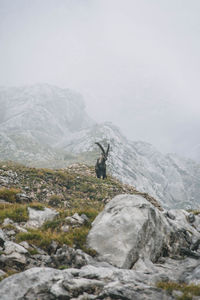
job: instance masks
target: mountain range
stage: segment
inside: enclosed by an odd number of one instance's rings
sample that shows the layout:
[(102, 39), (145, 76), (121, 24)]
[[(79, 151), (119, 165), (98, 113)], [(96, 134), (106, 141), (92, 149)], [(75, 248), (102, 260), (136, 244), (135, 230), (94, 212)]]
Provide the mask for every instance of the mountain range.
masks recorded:
[(66, 166), (75, 162), (85, 162), (93, 166), (100, 151), (95, 142), (100, 142), (105, 148), (109, 142), (111, 146), (108, 162), (108, 171), (114, 176), (124, 183), (134, 186), (138, 190), (149, 194), (161, 202), (163, 207), (178, 208), (195, 208), (199, 206), (200, 202), (199, 196), (200, 190), (200, 164), (194, 161), (179, 156), (175, 154), (169, 154), (165, 155), (160, 152), (152, 145), (143, 141), (130, 141), (122, 134), (119, 128), (109, 122), (100, 124), (91, 119), (86, 112), (83, 97), (79, 94), (69, 89), (64, 89), (54, 86), (46, 84), (37, 84), (37, 85), (21, 87), (0, 88), (0, 160), (13, 160), (28, 165), (55, 168), (65, 168)]

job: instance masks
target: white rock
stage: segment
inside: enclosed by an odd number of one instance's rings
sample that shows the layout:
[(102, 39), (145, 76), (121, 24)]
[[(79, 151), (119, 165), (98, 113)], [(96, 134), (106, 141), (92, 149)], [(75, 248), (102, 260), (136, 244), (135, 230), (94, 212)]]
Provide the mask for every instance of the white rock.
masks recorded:
[(29, 232), (25, 229), (25, 228), (21, 226), (16, 223), (14, 223), (15, 228), (19, 231), (25, 233)]
[(187, 220), (187, 212), (174, 210), (175, 220), (172, 220), (168, 218), (161, 212), (140, 195), (118, 195), (109, 202), (101, 213), (97, 217), (94, 222), (91, 230), (88, 236), (88, 245), (97, 251), (101, 260), (106, 261), (120, 268), (132, 268), (135, 263), (139, 258), (148, 260), (155, 263), (159, 258), (163, 256), (165, 251), (174, 255), (178, 253), (180, 248), (187, 246), (188, 241), (185, 237), (185, 231), (189, 239), (193, 235), (200, 236), (196, 229), (195, 230)]
[(62, 231), (64, 232), (68, 232), (70, 228), (69, 225), (63, 225), (61, 228)]
[(2, 254), (0, 257), (0, 261), (4, 263), (8, 266), (13, 267), (13, 266), (17, 261), (17, 264), (25, 265), (27, 262), (26, 256), (25, 255), (18, 252), (12, 252), (11, 254), (7, 255)]
[(4, 277), (6, 274), (4, 271), (0, 270), (0, 278)]
[(3, 224), (3, 226), (12, 225), (13, 225), (14, 222), (12, 222), (14, 221), (9, 218), (5, 218)]
[(23, 254), (25, 254), (29, 252), (22, 246), (11, 241), (6, 241), (4, 245), (5, 248), (4, 253), (4, 254), (8, 255), (14, 252), (15, 252)]
[(6, 239), (6, 236), (3, 230), (0, 228), (0, 245), (3, 245)]
[(78, 225), (76, 224), (81, 225), (86, 221), (82, 218), (82, 217), (77, 214), (79, 213), (75, 213), (74, 215), (70, 217), (70, 216), (65, 218), (65, 221), (70, 224), (73, 225)]
[(29, 219), (25, 226), (27, 228), (38, 228), (40, 227), (47, 221), (53, 220), (59, 213), (55, 210), (48, 208), (44, 208), (44, 210), (38, 210), (28, 207), (29, 217)]
[(28, 250), (30, 246), (29, 245), (26, 241), (23, 241), (18, 244), (21, 245), (23, 247)]

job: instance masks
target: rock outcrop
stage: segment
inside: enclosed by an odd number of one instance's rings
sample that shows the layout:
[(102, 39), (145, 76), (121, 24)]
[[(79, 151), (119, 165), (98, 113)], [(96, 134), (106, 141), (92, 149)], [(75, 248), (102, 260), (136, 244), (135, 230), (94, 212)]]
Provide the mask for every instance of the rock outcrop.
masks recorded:
[(121, 268), (132, 268), (138, 260), (149, 260), (154, 263), (159, 261), (161, 257), (180, 255), (185, 250), (190, 248), (194, 240), (200, 237), (198, 230), (194, 228), (194, 224), (189, 222), (186, 217), (190, 215), (184, 211), (176, 211), (169, 213), (164, 213), (160, 211), (140, 195), (119, 195), (110, 201), (106, 206), (103, 212), (101, 212), (95, 220), (88, 237), (88, 243), (90, 247), (96, 250), (99, 254), (99, 258)]

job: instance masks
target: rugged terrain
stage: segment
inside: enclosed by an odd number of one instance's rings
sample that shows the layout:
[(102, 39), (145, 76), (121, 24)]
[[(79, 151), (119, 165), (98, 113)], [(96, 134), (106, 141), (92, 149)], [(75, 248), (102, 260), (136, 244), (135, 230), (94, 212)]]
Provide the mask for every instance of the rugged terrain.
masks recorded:
[(125, 185), (110, 176), (105, 180), (100, 180), (95, 177), (93, 168), (80, 164), (76, 164), (64, 169), (57, 170), (32, 168), (18, 164), (2, 162), (0, 167), (0, 287), (2, 300), (59, 299), (123, 299), (132, 300), (177, 299), (182, 300), (199, 299), (200, 295), (199, 279), (200, 211), (170, 210), (164, 210), (155, 199), (145, 193), (138, 192), (135, 188)]
[(199, 197), (200, 189), (200, 165), (194, 161), (180, 157), (175, 154), (171, 154), (165, 155), (161, 153), (150, 144), (143, 141), (129, 141), (121, 132), (117, 127), (110, 123), (98, 124), (89, 117), (85, 110), (84, 102), (81, 95), (69, 89), (63, 89), (46, 84), (38, 84), (40, 85), (29, 86), (18, 88), (0, 88), (0, 103), (1, 107), (0, 118), (0, 160), (11, 160), (31, 166), (53, 168), (62, 168), (76, 162), (83, 162), (93, 166), (99, 154), (99, 150), (95, 143), (97, 141), (102, 143), (106, 147), (109, 142), (111, 146), (108, 164), (109, 173), (121, 181), (128, 184), (135, 186), (139, 191), (148, 193), (161, 202), (164, 208), (198, 208), (200, 203)]

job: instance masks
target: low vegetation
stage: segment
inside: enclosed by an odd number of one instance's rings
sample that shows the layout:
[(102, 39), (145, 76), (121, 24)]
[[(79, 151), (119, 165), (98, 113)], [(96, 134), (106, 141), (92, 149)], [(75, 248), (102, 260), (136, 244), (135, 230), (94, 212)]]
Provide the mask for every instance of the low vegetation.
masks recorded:
[(157, 283), (157, 287), (165, 290), (170, 294), (172, 294), (173, 291), (178, 291), (182, 292), (182, 294), (181, 296), (177, 296), (177, 300), (192, 300), (193, 298), (193, 296), (200, 296), (200, 285), (193, 285), (195, 284), (188, 285), (184, 283), (170, 282), (159, 282)]
[[(48, 251), (51, 243), (54, 240), (60, 245), (66, 244), (72, 247), (79, 248), (95, 256), (95, 251), (86, 248), (86, 238), (91, 226), (93, 220), (103, 208), (107, 201), (117, 195), (122, 193), (139, 194), (133, 187), (123, 184), (110, 176), (105, 180), (97, 179), (95, 174), (94, 167), (89, 167), (85, 165), (76, 164), (64, 169), (56, 170), (40, 168), (33, 168), (10, 162), (0, 163), (0, 174), (1, 178), (5, 178), (6, 186), (0, 189), (0, 198), (7, 202), (0, 203), (0, 227), (5, 218), (9, 218), (16, 222), (26, 222), (28, 219), (28, 206), (38, 210), (42, 210), (46, 207), (51, 207), (59, 211), (59, 216), (52, 221), (46, 222), (41, 228), (34, 230), (30, 230), (26, 233), (17, 233), (16, 238), (16, 242), (26, 241), (30, 244)], [(84, 214), (88, 217), (88, 221), (81, 226), (74, 226), (69, 225), (69, 230), (63, 233), (62, 226), (66, 225), (65, 218), (75, 213)], [(23, 203), (18, 203), (17, 196), (19, 192), (27, 196), (23, 199)]]
[(116, 194), (127, 193), (132, 194), (136, 192), (134, 188), (130, 186), (126, 186), (110, 176), (104, 181), (96, 178), (94, 170), (94, 167), (89, 167), (85, 165), (81, 165), (77, 164), (65, 169), (56, 170), (41, 168), (31, 168), (15, 163), (7, 162), (5, 163), (0, 163), (0, 176), (4, 177), (11, 176), (9, 184), (0, 191), (0, 198), (13, 203), (16, 201), (16, 194), (20, 192), (24, 193), (35, 201), (47, 204), (50, 204), (50, 206), (59, 207), (80, 208), (81, 206), (86, 204), (91, 207), (98, 206), (98, 202), (104, 200), (113, 198)]
[(0, 224), (3, 223), (3, 222), (5, 218), (9, 218), (15, 222), (25, 222), (28, 220), (28, 216), (27, 207), (26, 205), (15, 204), (11, 205), (7, 206), (9, 205), (0, 204)]
[(0, 188), (0, 199), (2, 199), (8, 202), (14, 203), (15, 201), (16, 203), (17, 195), (18, 194), (20, 193), (20, 189), (16, 188), (8, 188), (2, 187), (4, 188)]
[(29, 244), (34, 245), (47, 251), (48, 252), (50, 246), (53, 240), (57, 242), (60, 247), (64, 244), (67, 244), (68, 246), (81, 249), (91, 255), (95, 255), (95, 251), (87, 248), (86, 243), (86, 239), (89, 231), (91, 227), (92, 222), (99, 212), (100, 211), (90, 208), (83, 210), (79, 210), (78, 213), (80, 214), (84, 213), (88, 218), (88, 222), (82, 226), (73, 228), (71, 225), (68, 232), (63, 232), (61, 228), (65, 223), (65, 217), (73, 215), (75, 210), (68, 211), (68, 212), (64, 211), (60, 211), (60, 216), (51, 221), (47, 221), (41, 228), (37, 229), (31, 229), (26, 233), (18, 233), (16, 236), (16, 242), (27, 241)]

